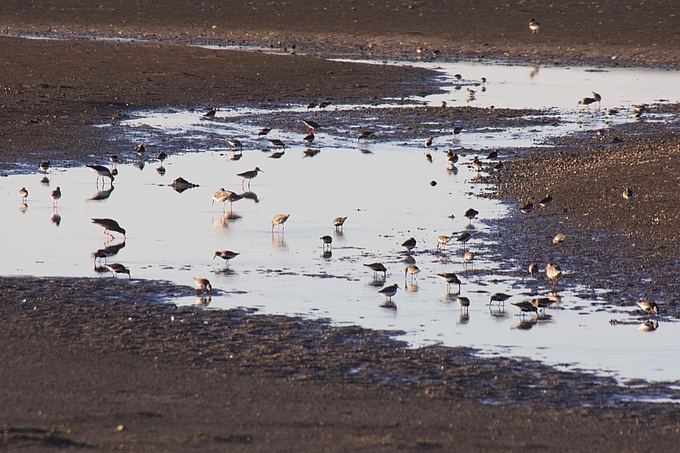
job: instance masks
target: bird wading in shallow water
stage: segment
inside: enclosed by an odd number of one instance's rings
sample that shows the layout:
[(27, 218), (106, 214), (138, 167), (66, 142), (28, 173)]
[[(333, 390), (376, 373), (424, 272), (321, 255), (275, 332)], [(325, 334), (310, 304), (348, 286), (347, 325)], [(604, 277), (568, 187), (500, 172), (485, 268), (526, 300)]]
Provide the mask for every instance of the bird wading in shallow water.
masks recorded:
[(504, 302), (512, 296), (504, 293), (494, 293), (490, 298), (490, 304), (494, 302), (497, 302), (500, 306), (500, 304), (504, 304)]
[(251, 181), (251, 180), (257, 176), (259, 172), (265, 173), (258, 167), (255, 167), (255, 169), (237, 174), (237, 176), (239, 176), (243, 178), (242, 184), (242, 188), (246, 181), (248, 181), (248, 187), (250, 187)]
[(391, 301), (391, 298), (396, 294), (398, 289), (399, 289), (398, 284), (394, 284), (385, 287), (377, 292), (381, 293), (387, 299)]
[(470, 208), (464, 213), (464, 217), (465, 217), (469, 220), (470, 224), (472, 221), (479, 213), (478, 211), (472, 208)]
[(320, 238), (322, 242), (322, 247), (324, 251), (331, 251), (332, 249), (332, 242), (333, 238), (328, 235), (327, 235), (320, 237)]
[(402, 247), (408, 252), (411, 252), (412, 249), (416, 247), (416, 242), (415, 238), (411, 237), (402, 243)]
[(338, 217), (334, 218), (333, 223), (333, 224), (336, 229), (336, 230), (341, 229), (343, 229), (344, 224), (347, 218), (346, 216), (342, 217)]
[(104, 233), (111, 238), (115, 237), (109, 232), (113, 231), (121, 234), (126, 238), (126, 230), (120, 226), (118, 222), (115, 220), (107, 218), (92, 218), (92, 223), (99, 225), (104, 228)]
[(290, 214), (279, 214), (274, 216), (271, 222), (272, 226), (272, 234), (274, 231), (274, 226), (278, 226), (280, 230), (285, 230), (285, 228), (284, 224), (288, 219), (290, 216)]
[(229, 265), (229, 261), (234, 258), (238, 256), (240, 253), (231, 251), (229, 250), (223, 250), (219, 251), (215, 251), (214, 254), (213, 259), (214, 261), (215, 257), (219, 257), (226, 261), (227, 266)]
[(374, 263), (366, 264), (363, 265), (367, 267), (374, 271), (374, 277), (377, 277), (377, 273), (380, 272), (384, 273), (383, 278), (386, 278), (386, 273), (387, 269), (385, 267), (382, 263), (376, 263), (378, 262)]
[(440, 276), (439, 277), (447, 283), (447, 292), (450, 292), (450, 288), (452, 284), (454, 284), (458, 285), (458, 293), (460, 293), (461, 282), (455, 273), (441, 273), (436, 275)]
[(643, 301), (638, 301), (637, 300), (636, 305), (645, 312), (652, 313), (658, 313), (659, 311), (657, 304), (653, 302)]
[(130, 270), (123, 265), (118, 263), (114, 263), (112, 264), (107, 264), (106, 267), (112, 273), (115, 278), (117, 274), (127, 274), (130, 279), (131, 277)]
[(549, 262), (546, 265), (546, 277), (554, 283), (555, 282), (561, 277), (562, 272), (559, 266), (553, 264)]
[(53, 206), (57, 206), (60, 199), (62, 195), (60, 188), (61, 187), (58, 187), (50, 193), (52, 194), (50, 195), (53, 202)]

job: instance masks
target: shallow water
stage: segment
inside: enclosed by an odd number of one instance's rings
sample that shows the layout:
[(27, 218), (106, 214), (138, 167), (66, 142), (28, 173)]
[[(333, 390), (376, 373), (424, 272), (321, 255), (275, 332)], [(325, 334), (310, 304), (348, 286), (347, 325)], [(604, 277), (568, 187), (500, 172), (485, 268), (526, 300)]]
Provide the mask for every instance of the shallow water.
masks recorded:
[[(175, 154), (163, 164), (165, 175), (155, 170), (160, 164), (147, 155), (142, 171), (133, 162), (120, 164), (109, 198), (92, 200), (97, 191), (96, 177), (88, 168), (50, 169), (48, 185), (40, 182), (42, 174), (14, 175), (0, 180), (0, 272), (4, 275), (75, 276), (112, 278), (109, 272), (96, 272), (92, 253), (108, 244), (121, 244), (120, 234), (108, 243), (101, 227), (90, 223), (93, 217), (115, 218), (128, 232), (124, 247), (107, 261), (128, 265), (133, 278), (163, 279), (193, 286), (192, 276), (210, 278), (213, 286), (209, 308), (258, 307), (262, 312), (327, 317), (335, 322), (406, 331), (404, 338), (414, 345), (439, 343), (480, 348), (482, 355), (527, 356), (569, 369), (587, 369), (624, 379), (678, 380), (680, 365), (666, 359), (678, 352), (676, 325), (665, 322), (654, 332), (637, 330), (645, 319), (631, 308), (630, 313), (601, 305), (597, 291), (578, 288), (579, 296), (556, 285), (562, 301), (537, 318), (532, 314), (521, 318), (510, 304), (554, 291), (545, 280), (510, 276), (495, 263), (486, 260), (484, 251), (494, 234), (478, 219), (469, 224), (462, 214), (470, 206), (478, 210), (480, 219), (499, 218), (508, 212), (503, 204), (474, 196), (488, 187), (472, 183), (471, 155), (462, 157), (455, 172), (446, 170), (444, 152), (452, 137), (435, 136), (440, 149), (431, 151), (434, 162), (425, 161), (421, 143), (363, 143), (318, 132), (315, 147), (320, 153), (305, 158), (303, 145), (290, 145), (281, 159), (269, 159), (265, 139), (255, 137), (256, 128), (238, 122), (216, 123), (202, 120), (199, 112), (146, 112), (127, 122), (132, 136), (153, 148), (153, 140), (190, 137), (198, 143), (204, 134), (247, 137), (242, 159), (231, 162), (227, 149)], [(596, 89), (604, 96), (603, 104), (623, 109), (659, 98), (657, 80), (677, 80), (677, 74), (664, 71), (644, 76), (656, 86), (636, 87), (642, 77), (640, 70), (616, 71), (616, 80), (634, 90), (615, 96), (595, 86), (611, 74), (571, 69), (543, 68), (531, 78), (528, 67), (452, 65), (448, 73), (462, 72), (467, 80), (485, 76), (489, 80), (475, 102), (492, 103), (498, 107), (535, 107), (539, 104), (518, 104), (528, 92), (547, 93), (542, 80), (549, 79), (554, 98), (572, 99), (560, 85), (564, 77), (579, 88), (577, 99)], [(536, 145), (543, 139), (539, 132), (518, 130), (461, 134), (457, 144), (473, 149)], [(566, 125), (551, 132), (603, 127), (609, 121), (629, 121), (627, 116), (607, 118), (594, 109), (585, 112), (556, 100), (552, 106)], [(251, 190), (258, 198), (237, 201), (229, 217), (219, 204), (211, 205), (211, 195), (221, 187), (241, 193), (241, 179), (236, 174), (258, 166), (265, 171), (252, 181)], [(474, 235), (467, 247), (479, 253), (469, 269), (462, 264), (463, 247), (454, 240), (437, 254), (436, 236), (457, 234), (467, 230)], [(473, 301), (466, 317), (436, 273), (456, 272), (463, 282), (462, 293)], [(412, 256), (421, 272), (416, 282), (404, 280), (405, 254), (400, 244), (411, 236), (419, 242)], [(402, 289), (394, 298), (397, 311), (381, 307), (384, 298), (377, 292), (384, 284), (398, 283)], [(504, 311), (487, 306), (490, 294), (499, 291), (513, 294)], [(386, 282), (377, 281), (363, 263), (382, 261), (389, 269)], [(284, 232), (271, 232), (271, 218), (278, 213), (291, 213)], [(200, 186), (178, 193), (167, 185), (179, 176)], [(224, 249), (240, 252), (228, 269), (213, 251)], [(265, 125), (267, 110), (232, 109), (230, 116), (256, 115)], [(290, 143), (302, 143), (298, 134), (276, 131), (270, 135)], [(321, 235), (334, 237), (331, 256), (322, 254)], [(29, 188), (28, 208), (22, 211), (17, 191), (22, 186)], [(56, 211), (48, 195), (58, 185), (64, 194)], [(444, 98), (451, 106), (459, 102), (446, 95), (418, 100), (436, 105)], [(348, 216), (343, 232), (335, 231), (331, 220), (338, 216)], [(189, 305), (199, 301), (199, 295), (176, 302)], [(609, 320), (615, 317), (631, 324), (610, 325)], [(610, 79), (605, 86), (613, 91), (615, 84)], [(529, 287), (539, 290), (530, 296)]]

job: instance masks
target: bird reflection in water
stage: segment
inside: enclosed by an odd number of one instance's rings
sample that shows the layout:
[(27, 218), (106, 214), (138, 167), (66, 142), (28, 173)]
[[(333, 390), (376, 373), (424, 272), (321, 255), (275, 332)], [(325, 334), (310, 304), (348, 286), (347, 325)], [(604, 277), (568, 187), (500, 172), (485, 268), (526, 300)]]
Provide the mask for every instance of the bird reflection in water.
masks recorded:
[(194, 305), (198, 307), (207, 307), (211, 302), (211, 296), (205, 296), (207, 297), (202, 297), (197, 300)]
[(533, 328), (537, 323), (538, 322), (538, 318), (534, 317), (522, 317), (524, 318), (520, 318), (520, 320), (514, 327), (514, 329), (523, 330), (529, 330)]
[(57, 207), (55, 206), (50, 217), (50, 221), (56, 225), (57, 226), (59, 226), (62, 220), (62, 218), (58, 211)]
[(156, 172), (160, 175), (162, 176), (165, 175), (166, 171), (166, 168), (162, 165), (158, 165), (160, 166), (156, 167)]
[(496, 305), (490, 304), (488, 306), (490, 315), (494, 318), (500, 320), (505, 318), (508, 317), (508, 313), (505, 310), (504, 306), (500, 305)]
[(469, 323), (470, 319), (470, 315), (466, 312), (462, 313), (456, 318), (456, 325), (464, 325)]
[(255, 193), (251, 191), (247, 191), (240, 194), (238, 195), (242, 198), (251, 200), (255, 202), (255, 203), (259, 203), (260, 200), (259, 199), (256, 193)]
[(99, 249), (93, 253), (95, 268), (97, 267), (97, 260), (99, 260), (99, 264), (101, 265), (102, 258), (104, 260), (104, 264), (106, 264), (106, 258), (114, 256), (118, 254), (120, 250), (126, 246), (125, 240), (117, 244), (113, 244), (109, 245), (105, 243), (106, 247)]
[(87, 199), (90, 200), (94, 200), (92, 201), (100, 200), (104, 200), (109, 198), (114, 189), (114, 187), (111, 183), (110, 188), (106, 189), (99, 190)]
[(330, 250), (324, 250), (320, 256), (322, 258), (327, 259), (331, 259), (332, 257), (332, 251)]

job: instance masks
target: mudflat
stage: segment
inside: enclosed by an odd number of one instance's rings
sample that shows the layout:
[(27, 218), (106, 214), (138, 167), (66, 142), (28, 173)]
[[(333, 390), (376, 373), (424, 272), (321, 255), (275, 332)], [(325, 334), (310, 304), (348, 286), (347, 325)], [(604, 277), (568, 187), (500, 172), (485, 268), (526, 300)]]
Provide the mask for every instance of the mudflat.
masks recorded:
[[(0, 387), (0, 446), (30, 451), (57, 448), (181, 451), (523, 451), (539, 449), (557, 451), (675, 451), (680, 430), (680, 412), (672, 405), (612, 402), (621, 390), (610, 380), (554, 370), (531, 361), (477, 359), (470, 350), (438, 347), (411, 350), (382, 333), (355, 328), (335, 328), (318, 321), (176, 307), (161, 302), (194, 290), (161, 282), (114, 282), (97, 279), (0, 278)], [(9, 0), (0, 4), (0, 25), (7, 37), (0, 38), (2, 103), (0, 107), (2, 171), (19, 171), (17, 163), (35, 165), (44, 159), (77, 166), (91, 153), (132, 153), (135, 144), (110, 140), (116, 121), (137, 108), (302, 104), (315, 100), (362, 103), (437, 89), (430, 72), (406, 68), (374, 66), (324, 60), (323, 56), (453, 59), (458, 58), (507, 59), (547, 64), (628, 65), (677, 68), (680, 64), (679, 20), (663, 2), (582, 2), (498, 4), (488, 1), (370, 3), (345, 1), (162, 2), (119, 1), (105, 4), (74, 0), (25, 2)], [(516, 201), (552, 192), (554, 215), (532, 220), (517, 214), (498, 225), (506, 231), (498, 253), (519, 253), (527, 262), (542, 252), (521, 247), (523, 239), (562, 226), (574, 239), (564, 245), (615, 263), (618, 278), (612, 298), (631, 292), (641, 271), (656, 276), (635, 292), (665, 296), (664, 316), (677, 317), (675, 266), (678, 236), (672, 225), (680, 211), (673, 185), (678, 150), (675, 124), (639, 124), (614, 129), (609, 135), (566, 138), (552, 150), (526, 151), (506, 163), (498, 181), (499, 196)], [(287, 55), (192, 48), (188, 44), (255, 44), (284, 51)], [(611, 284), (607, 267), (592, 264), (579, 275), (600, 286)], [(592, 243), (583, 232), (607, 232), (613, 240)], [(419, 118), (442, 116), (440, 108), (422, 108)], [(527, 24), (532, 17), (542, 24), (538, 34), (532, 34)], [(48, 36), (65, 40), (25, 40), (22, 35)], [(468, 109), (446, 115), (474, 116), (486, 114)], [(636, 197), (625, 201), (620, 192), (631, 185)], [(112, 42), (84, 38), (127, 38)], [(110, 122), (110, 129), (91, 127)]]

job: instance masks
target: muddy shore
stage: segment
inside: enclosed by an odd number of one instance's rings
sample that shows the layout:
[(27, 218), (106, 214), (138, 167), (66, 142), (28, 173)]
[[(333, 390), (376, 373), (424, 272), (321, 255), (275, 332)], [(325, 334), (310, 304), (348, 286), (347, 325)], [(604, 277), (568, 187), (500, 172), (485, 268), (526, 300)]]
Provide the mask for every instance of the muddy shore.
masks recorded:
[[(412, 351), (381, 333), (350, 327), (337, 329), (317, 321), (176, 307), (159, 303), (194, 290), (158, 282), (120, 282), (85, 279), (0, 278), (0, 343), (4, 360), (0, 368), (0, 446), (27, 450), (62, 448), (181, 451), (453, 451), (595, 450), (600, 451), (675, 451), (680, 430), (680, 412), (672, 405), (621, 402), (620, 396), (637, 396), (607, 380), (573, 373), (561, 373), (531, 361), (476, 359), (470, 350), (433, 347)], [(199, 6), (180, 2), (161, 10), (149, 3), (123, 0), (110, 7), (76, 0), (31, 3), (9, 0), (0, 7), (0, 27), (9, 35), (89, 36), (146, 38), (152, 43), (0, 39), (2, 103), (0, 108), (2, 172), (30, 169), (48, 158), (63, 166), (88, 163), (97, 156), (132, 153), (135, 144), (116, 134), (116, 120), (139, 108), (206, 108), (210, 106), (304, 104), (313, 99), (360, 103), (436, 90), (432, 73), (405, 68), (388, 68), (324, 61), (314, 55), (389, 57), (512, 59), (552, 64), (680, 66), (679, 21), (662, 2), (543, 5), (532, 1), (504, 7), (493, 2), (404, 2), (389, 6), (348, 2), (250, 2), (237, 5), (208, 1)], [(528, 263), (553, 253), (541, 244), (559, 229), (569, 237), (560, 251), (560, 265), (570, 271), (567, 286), (577, 279), (595, 287), (610, 287), (609, 301), (623, 306), (645, 297), (663, 300), (663, 317), (677, 316), (676, 273), (678, 236), (674, 228), (680, 207), (671, 183), (677, 176), (677, 119), (661, 125), (642, 122), (611, 131), (616, 137), (585, 136), (558, 140), (553, 149), (529, 150), (506, 157), (498, 194), (514, 203), (551, 192), (555, 200), (548, 215), (514, 215), (503, 221), (498, 255), (515, 253)], [(189, 48), (187, 42), (263, 44), (297, 54), (286, 56)], [(425, 109), (410, 112), (420, 119), (494, 121), (492, 112)], [(674, 395), (671, 389), (661, 383), (644, 390), (653, 396)], [(531, 35), (525, 22), (533, 16), (543, 24), (539, 36)], [(624, 200), (620, 193), (626, 185), (634, 188), (633, 200)], [(404, 113), (394, 124), (411, 120)]]

